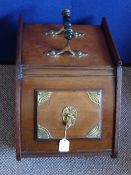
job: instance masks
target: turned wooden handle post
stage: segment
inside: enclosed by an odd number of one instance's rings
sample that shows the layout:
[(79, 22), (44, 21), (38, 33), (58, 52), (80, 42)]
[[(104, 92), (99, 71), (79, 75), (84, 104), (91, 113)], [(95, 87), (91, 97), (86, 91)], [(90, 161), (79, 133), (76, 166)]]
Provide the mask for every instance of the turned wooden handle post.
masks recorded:
[(62, 12), (63, 19), (64, 31), (64, 35), (67, 40), (71, 40), (74, 36), (74, 32), (72, 28), (71, 20), (70, 11), (69, 9), (64, 9)]

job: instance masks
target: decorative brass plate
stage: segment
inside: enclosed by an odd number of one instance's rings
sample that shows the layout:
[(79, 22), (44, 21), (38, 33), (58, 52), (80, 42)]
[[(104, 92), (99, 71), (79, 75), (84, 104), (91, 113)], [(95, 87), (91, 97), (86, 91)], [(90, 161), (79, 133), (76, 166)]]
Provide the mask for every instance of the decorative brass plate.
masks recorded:
[(97, 125), (89, 131), (86, 136), (86, 138), (100, 138), (101, 136), (100, 126), (98, 125)]
[(102, 95), (102, 91), (100, 90), (77, 91), (60, 91), (36, 90), (36, 98), (37, 102), (36, 109), (37, 133), (37, 138), (40, 139), (60, 139), (64, 137), (64, 132), (65, 134), (68, 128), (68, 131), (66, 135), (68, 140), (68, 138), (89, 138), (87, 139), (96, 138), (101, 138), (101, 119), (102, 115), (101, 111)]
[(38, 125), (38, 131), (37, 135), (38, 139), (43, 139), (41, 138), (47, 139), (52, 138), (52, 137), (47, 129), (42, 126), (39, 124)]
[(43, 103), (47, 101), (48, 101), (48, 100), (50, 97), (52, 93), (53, 92), (45, 91), (38, 91), (37, 100), (38, 107), (39, 106)]

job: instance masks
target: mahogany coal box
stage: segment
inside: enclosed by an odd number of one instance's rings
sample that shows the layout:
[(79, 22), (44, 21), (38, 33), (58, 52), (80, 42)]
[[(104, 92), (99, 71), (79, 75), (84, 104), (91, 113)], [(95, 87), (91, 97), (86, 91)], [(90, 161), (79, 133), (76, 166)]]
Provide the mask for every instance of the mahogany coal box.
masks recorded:
[[(22, 16), (19, 19), (19, 26), (17, 47), (16, 74), (16, 157), (18, 161), (23, 157), (36, 157), (59, 156), (78, 156), (109, 155), (116, 158), (118, 154), (119, 120), (121, 111), (120, 107), (121, 91), (121, 84), (122, 74), (121, 61), (117, 50), (114, 43), (105, 17), (102, 19), (101, 25), (74, 25), (70, 31), (73, 32), (73, 39), (69, 40), (64, 36), (68, 31), (65, 26), (60, 25), (30, 24), (23, 24)], [(65, 145), (59, 143), (65, 139), (66, 141)], [(55, 33), (53, 30), (60, 31)]]

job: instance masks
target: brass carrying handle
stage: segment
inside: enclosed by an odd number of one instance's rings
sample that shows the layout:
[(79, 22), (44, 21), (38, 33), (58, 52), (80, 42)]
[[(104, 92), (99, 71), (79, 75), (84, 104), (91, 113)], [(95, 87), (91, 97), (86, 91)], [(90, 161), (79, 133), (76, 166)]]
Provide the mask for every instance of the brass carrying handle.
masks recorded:
[(77, 36), (81, 36), (84, 34), (82, 33), (74, 32), (72, 28), (71, 19), (71, 14), (69, 9), (65, 9), (62, 11), (63, 21), (63, 25), (62, 29), (61, 29), (58, 31), (57, 32), (53, 30), (51, 30), (45, 33), (45, 35), (48, 35), (55, 36), (63, 32), (64, 32), (64, 36), (66, 40), (65, 47), (63, 49), (59, 50), (54, 50), (54, 49), (52, 50), (43, 52), (43, 54), (51, 57), (57, 57), (64, 54), (65, 52), (69, 52), (70, 55), (76, 57), (84, 57), (88, 55), (88, 54), (89, 53), (78, 50), (72, 50), (70, 45), (70, 41), (72, 40), (74, 36), (79, 37)]

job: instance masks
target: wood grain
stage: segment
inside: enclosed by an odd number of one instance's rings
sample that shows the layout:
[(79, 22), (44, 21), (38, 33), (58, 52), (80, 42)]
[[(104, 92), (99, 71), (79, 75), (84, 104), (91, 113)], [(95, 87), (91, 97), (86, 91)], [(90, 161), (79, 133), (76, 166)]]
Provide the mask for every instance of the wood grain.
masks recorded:
[[(77, 115), (75, 125), (68, 129), (67, 134), (67, 139), (70, 138), (85, 138), (88, 132), (90, 131), (101, 122), (101, 116), (102, 118), (101, 109), (101, 104), (99, 105), (95, 104), (89, 97), (87, 93), (91, 91), (87, 90), (89, 91), (61, 91), (57, 90), (59, 91), (52, 91), (52, 93), (49, 99), (45, 102), (44, 102), (40, 105), (36, 105), (37, 114), (36, 117), (37, 123), (35, 124), (39, 124), (48, 130), (53, 138), (54, 139), (62, 139), (64, 136), (65, 125), (63, 122), (62, 117), (62, 113), (63, 109), (67, 106), (72, 106), (76, 109), (77, 113)], [(99, 92), (101, 91), (97, 89), (95, 92)], [(40, 90), (36, 91), (39, 92), (39, 91)]]
[[(20, 120), (21, 112), (20, 108), (21, 102), (21, 79), (20, 81), (17, 77), (16, 80), (16, 88), (15, 105), (15, 112), (16, 118), (15, 118), (16, 134), (16, 156), (17, 160), (20, 160), (21, 158), (21, 127)], [(19, 18), (19, 28), (17, 36), (17, 43), (16, 60), (16, 77), (19, 71), (19, 65), (21, 62), (21, 55), (22, 39), (23, 24), (23, 20), (21, 15)]]
[(103, 112), (102, 119), (102, 139), (100, 140), (79, 139), (75, 139), (71, 140), (71, 146), (70, 150), (72, 151), (97, 150), (103, 150), (112, 149), (113, 132), (115, 104), (115, 98), (114, 100), (115, 92), (115, 79), (110, 77), (106, 78), (101, 77), (95, 78), (97, 77), (79, 78), (73, 78), (63, 77), (61, 78), (38, 78), (24, 79), (22, 88), (22, 92), (21, 111), (21, 115), (22, 137), (22, 151), (27, 151), (25, 152), (32, 151), (42, 151), (44, 152), (49, 151), (53, 151), (58, 152), (58, 146), (59, 140), (56, 140), (52, 141), (52, 140), (40, 142), (36, 141), (34, 137), (35, 130), (34, 129), (34, 90), (39, 88), (40, 86), (42, 89), (57, 90), (79, 90), (102, 89), (103, 91), (103, 98), (102, 114)]
[[(67, 54), (67, 53), (60, 57), (52, 58), (43, 55), (43, 51), (53, 49), (61, 49), (65, 46), (65, 41), (62, 34), (54, 38), (43, 36), (41, 32), (46, 31), (52, 28), (57, 30), (61, 28), (61, 25), (28, 24), (22, 25), (22, 17), (19, 18), (19, 26), (17, 46), (16, 72), (17, 76), (16, 83), (16, 156), (19, 161), (23, 157), (34, 157), (57, 156), (67, 156), (100, 155), (104, 154), (116, 157), (118, 153), (119, 120), (120, 115), (121, 87), (121, 60), (110, 32), (106, 19), (103, 18), (101, 25), (93, 26), (88, 25), (84, 26), (77, 25), (73, 26), (76, 31), (81, 31), (85, 32), (85, 36), (81, 38), (74, 38), (71, 42), (72, 49), (86, 51), (90, 54), (82, 58), (75, 58)], [(44, 89), (61, 92), (66, 91), (67, 93), (60, 99), (63, 104), (64, 98), (66, 99), (68, 92), (82, 91), (101, 89), (103, 94), (102, 99), (101, 115), (102, 133), (101, 139), (89, 139), (81, 138), (69, 138), (71, 144), (69, 153), (59, 153), (58, 149), (59, 139), (42, 141), (36, 140), (36, 134), (35, 129), (37, 121), (35, 115), (36, 117), (34, 98), (34, 93), (36, 89)], [(84, 99), (81, 103), (77, 102), (80, 106), (84, 106)], [(81, 120), (81, 127), (85, 125), (84, 120)], [(93, 114), (90, 113), (90, 122)], [(58, 109), (59, 105), (56, 105), (56, 109)], [(73, 136), (75, 137), (79, 135), (78, 134)], [(53, 111), (52, 116), (53, 118)]]
[(62, 56), (57, 57), (53, 58), (43, 55), (43, 51), (51, 50), (53, 49), (60, 50), (64, 48), (66, 42), (62, 34), (55, 37), (43, 36), (41, 34), (44, 30), (45, 32), (53, 28), (57, 30), (58, 30), (62, 27), (59, 25), (37, 25), (26, 24), (24, 30), (23, 35), (23, 58), (22, 63), (25, 64), (42, 64), (50, 66), (103, 66), (108, 66), (112, 67), (113, 66), (110, 53), (109, 52), (103, 32), (101, 27), (99, 26), (80, 26), (75, 25), (73, 28), (77, 31), (81, 31), (85, 32), (85, 36), (80, 38), (74, 38), (71, 42), (71, 46), (73, 50), (78, 50), (87, 51), (89, 55), (81, 58), (69, 56), (69, 54), (68, 53)]

